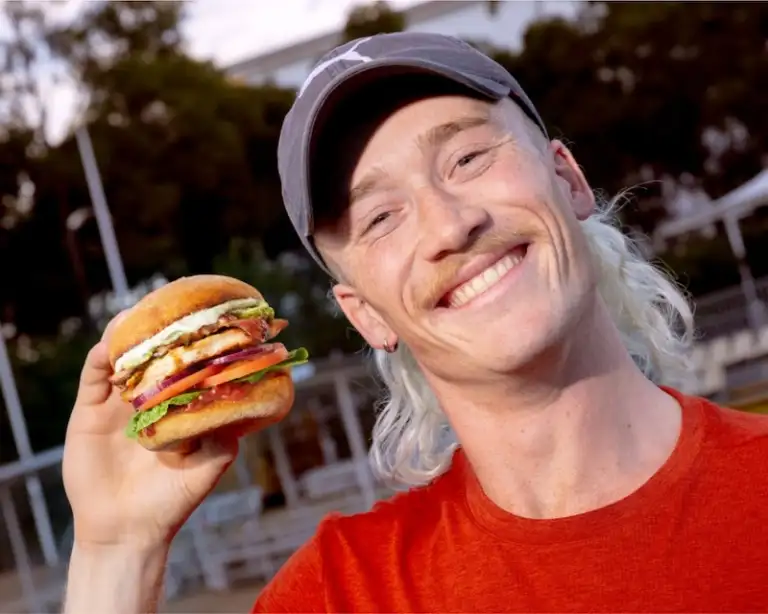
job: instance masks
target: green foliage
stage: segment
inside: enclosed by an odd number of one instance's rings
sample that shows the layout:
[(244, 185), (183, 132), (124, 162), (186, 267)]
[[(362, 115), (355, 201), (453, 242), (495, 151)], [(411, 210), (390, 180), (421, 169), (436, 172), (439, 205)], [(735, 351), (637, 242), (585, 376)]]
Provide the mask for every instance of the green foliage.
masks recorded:
[[(72, 27), (47, 33), (52, 50), (63, 58), (89, 91), (89, 103), (86, 116), (128, 277), (132, 283), (162, 271), (167, 277), (210, 271), (215, 256), (225, 250), (232, 237), (259, 237), (284, 220), (275, 155), (280, 126), (295, 93), (272, 87), (252, 88), (233, 84), (214, 66), (191, 59), (181, 49), (178, 29), (182, 4), (165, 2), (93, 3)], [(94, 219), (72, 234), (65, 231), (66, 218), (75, 210), (89, 207), (90, 201), (73, 135), (32, 159), (24, 154), (29, 135), (17, 131), (0, 150), (0, 160), (7, 158), (14, 171), (0, 174), (0, 186), (7, 195), (16, 191), (20, 171), (28, 173), (35, 187), (35, 212), (2, 238), (12, 254), (29, 266), (11, 273), (13, 319), (23, 332), (54, 334), (62, 318), (82, 314), (85, 296), (110, 287)], [(83, 270), (80, 286), (75, 282), (79, 264)], [(57, 295), (55, 309), (45, 296)]]
[[(23, 337), (8, 345), (19, 394), (25, 412), (30, 439), (35, 450), (41, 451), (62, 444), (70, 409), (74, 401), (81, 368), (88, 351), (98, 339), (98, 335), (82, 330), (68, 337), (32, 340)], [(15, 449), (10, 428), (4, 423), (6, 417), (5, 408), (0, 398), (0, 463), (15, 460)]]
[(406, 26), (403, 14), (390, 8), (389, 4), (383, 0), (378, 0), (370, 4), (359, 5), (349, 13), (342, 37), (347, 41), (382, 33), (389, 33), (402, 31)]

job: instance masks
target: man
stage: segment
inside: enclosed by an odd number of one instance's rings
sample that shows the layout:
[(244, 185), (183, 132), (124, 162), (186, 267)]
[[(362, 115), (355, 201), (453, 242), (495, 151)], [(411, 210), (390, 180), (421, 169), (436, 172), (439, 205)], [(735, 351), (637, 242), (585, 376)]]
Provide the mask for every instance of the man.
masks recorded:
[[(328, 518), (257, 598), (255, 612), (341, 612), (768, 611), (765, 571), (768, 567), (768, 420), (737, 413), (657, 384), (682, 381), (690, 374), (691, 312), (679, 291), (641, 256), (612, 224), (610, 207), (598, 204), (576, 160), (562, 142), (550, 139), (532, 103), (505, 69), (458, 40), (434, 35), (405, 33), (371, 37), (346, 44), (325, 57), (310, 74), (284, 124), (278, 156), (287, 210), (308, 251), (336, 281), (332, 291), (343, 312), (373, 348), (388, 393), (374, 432), (372, 459), (378, 474), (413, 488), (363, 515)], [(177, 528), (210, 489), (236, 453), (236, 442), (211, 440), (191, 456), (155, 455), (123, 439), (120, 430), (130, 412), (110, 391), (105, 351), (100, 343), (88, 358), (68, 433), (63, 475), (75, 517), (75, 546), (71, 563), (66, 611), (130, 613), (154, 609), (168, 546)]]

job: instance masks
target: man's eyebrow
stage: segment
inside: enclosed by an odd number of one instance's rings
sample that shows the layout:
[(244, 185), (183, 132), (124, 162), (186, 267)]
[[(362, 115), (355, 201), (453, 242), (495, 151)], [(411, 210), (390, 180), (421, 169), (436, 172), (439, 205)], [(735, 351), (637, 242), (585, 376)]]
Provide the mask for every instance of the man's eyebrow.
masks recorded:
[(384, 178), (384, 173), (378, 169), (374, 169), (350, 189), (348, 197), (348, 204), (351, 205), (357, 201), (361, 200), (368, 196), (379, 188), (381, 183)]
[(458, 134), (466, 130), (487, 125), (492, 122), (488, 114), (477, 115), (469, 116), (438, 125), (430, 129), (418, 137), (419, 146), (423, 149), (437, 148), (445, 143)]

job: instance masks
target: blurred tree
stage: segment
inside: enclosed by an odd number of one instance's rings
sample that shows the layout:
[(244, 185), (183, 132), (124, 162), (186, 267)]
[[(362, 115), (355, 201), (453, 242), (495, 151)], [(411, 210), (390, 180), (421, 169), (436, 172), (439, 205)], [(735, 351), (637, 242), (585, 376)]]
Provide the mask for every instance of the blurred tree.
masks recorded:
[(395, 10), (384, 0), (379, 0), (373, 3), (357, 6), (349, 13), (343, 33), (344, 42), (381, 33), (399, 32), (405, 29), (406, 23), (403, 13)]
[[(28, 168), (27, 150), (34, 138), (35, 126), (28, 112), (29, 107), (35, 108), (39, 97), (35, 95), (37, 82), (29, 79), (30, 68), (36, 51), (28, 31), (37, 31), (42, 17), (41, 12), (24, 3), (6, 3), (0, 7), (0, 26), (4, 31), (4, 35), (0, 40), (0, 69), (4, 77), (0, 80), (0, 262), (10, 262), (14, 252), (16, 228), (29, 212), (29, 201), (22, 189)], [(11, 318), (17, 280), (14, 270), (7, 270), (0, 286), (0, 321)]]
[[(98, 338), (98, 334), (79, 330), (66, 335), (62, 339), (32, 340), (26, 336), (19, 336), (9, 347), (13, 355), (13, 365), (20, 397), (24, 406), (30, 439), (34, 450), (41, 451), (59, 445), (63, 440), (70, 409), (76, 393), (81, 367), (88, 351)], [(16, 454), (9, 428), (2, 428), (0, 432), (0, 463), (13, 460)], [(0, 401), (0, 410), (5, 419), (5, 410)]]
[[(179, 29), (184, 4), (161, 2), (104, 3), (91, 3), (72, 25), (38, 32), (38, 45), (47, 40), (56, 57), (65, 62), (80, 85), (84, 112), (76, 121), (87, 121), (129, 279), (132, 283), (160, 271), (170, 277), (211, 270), (215, 255), (226, 250), (230, 237), (259, 237), (284, 219), (275, 156), (280, 125), (293, 99), (294, 92), (271, 87), (254, 88), (233, 84), (214, 66), (188, 58), (182, 50)], [(74, 211), (88, 211), (90, 200), (74, 136), (31, 157), (27, 146), (31, 138), (29, 129), (0, 147), (0, 160), (15, 156), (17, 170), (0, 172), (5, 225), (10, 223), (7, 208), (22, 188), (34, 187), (33, 207), (21, 224), (0, 236), (0, 245), (13, 250), (13, 257), (30, 265), (9, 284), (16, 292), (4, 303), (11, 306), (17, 327), (24, 333), (54, 333), (64, 318), (81, 314), (87, 297), (110, 286), (96, 226), (92, 218), (73, 230), (66, 227)], [(29, 179), (27, 187), (19, 185), (22, 170)], [(292, 244), (289, 240), (272, 248), (277, 252)]]

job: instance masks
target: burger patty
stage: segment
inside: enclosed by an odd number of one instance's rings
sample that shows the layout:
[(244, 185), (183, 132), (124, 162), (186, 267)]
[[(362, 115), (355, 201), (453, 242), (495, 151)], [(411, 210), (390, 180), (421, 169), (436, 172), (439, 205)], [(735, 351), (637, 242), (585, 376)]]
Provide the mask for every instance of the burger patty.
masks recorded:
[[(145, 378), (145, 374), (153, 364), (176, 350), (188, 348), (197, 342), (213, 336), (220, 331), (230, 330), (241, 333), (247, 337), (247, 343), (229, 348), (230, 349), (263, 343), (277, 334), (287, 325), (286, 321), (276, 319), (268, 322), (261, 318), (240, 319), (230, 314), (225, 314), (214, 324), (202, 327), (196, 331), (182, 336), (176, 339), (171, 343), (156, 348), (151, 358), (138, 367), (130, 369), (124, 369), (114, 374), (110, 379), (111, 383), (125, 391), (138, 387), (145, 388), (139, 384), (155, 379), (155, 375)], [(158, 371), (164, 373), (168, 372), (168, 367), (160, 367)], [(184, 361), (184, 368), (194, 363)], [(170, 371), (170, 375), (182, 369), (180, 368)], [(236, 337), (228, 337), (230, 341)], [(219, 353), (227, 350), (221, 349)], [(243, 336), (236, 339), (242, 340)]]

